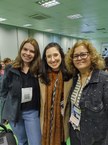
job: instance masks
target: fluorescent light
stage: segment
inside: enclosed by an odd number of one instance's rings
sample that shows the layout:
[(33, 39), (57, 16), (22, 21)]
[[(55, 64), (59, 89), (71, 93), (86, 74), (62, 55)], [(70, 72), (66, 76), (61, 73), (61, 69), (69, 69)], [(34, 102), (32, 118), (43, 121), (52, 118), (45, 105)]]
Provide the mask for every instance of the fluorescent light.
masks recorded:
[(76, 15), (72, 15), (66, 16), (70, 19), (77, 19), (83, 17), (79, 14), (74, 14)]
[(6, 20), (5, 18), (1, 18), (0, 16), (0, 22), (2, 22)]
[(52, 7), (61, 3), (56, 0), (40, 0), (36, 2), (38, 4), (46, 8)]
[(53, 29), (46, 29), (45, 31), (49, 32), (53, 31)]
[(33, 25), (30, 24), (29, 24), (22, 25), (25, 27), (29, 27)]

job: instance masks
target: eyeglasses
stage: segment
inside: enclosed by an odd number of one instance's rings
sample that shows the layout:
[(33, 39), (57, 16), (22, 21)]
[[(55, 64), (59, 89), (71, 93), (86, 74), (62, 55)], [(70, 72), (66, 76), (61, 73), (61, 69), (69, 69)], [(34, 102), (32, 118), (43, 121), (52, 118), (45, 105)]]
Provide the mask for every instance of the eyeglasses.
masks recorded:
[(90, 52), (81, 52), (83, 53), (73, 55), (73, 60), (78, 60), (79, 56), (81, 59), (86, 59), (88, 57), (89, 53)]

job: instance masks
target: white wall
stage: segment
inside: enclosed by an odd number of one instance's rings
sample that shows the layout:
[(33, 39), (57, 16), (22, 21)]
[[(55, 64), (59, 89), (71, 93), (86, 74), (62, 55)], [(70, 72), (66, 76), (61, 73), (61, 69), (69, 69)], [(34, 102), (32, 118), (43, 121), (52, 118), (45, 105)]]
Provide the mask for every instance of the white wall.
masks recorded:
[(19, 50), (20, 45), (24, 39), (26, 39), (28, 36), (28, 30), (27, 29), (17, 28), (16, 27), (17, 32), (16, 36), (17, 34), (17, 46)]
[[(11, 59), (15, 59), (21, 43), (22, 43), (22, 41), (28, 37), (33, 37), (38, 41), (41, 53), (42, 55), (43, 50), (48, 43), (52, 42), (56, 42), (60, 44), (64, 51), (64, 52), (68, 52), (67, 51), (69, 47), (70, 49), (77, 40), (77, 38), (69, 37), (55, 34), (42, 32), (34, 30), (27, 29), (15, 27), (6, 25), (1, 25), (0, 23), (0, 59), (4, 59), (6, 57), (10, 57)], [(101, 53), (102, 45), (104, 43), (108, 43), (108, 39), (106, 38), (107, 39), (103, 38), (105, 39), (95, 39), (91, 40), (91, 41), (97, 50)]]
[(16, 54), (17, 50), (17, 40), (16, 33), (16, 29), (15, 29), (8, 27), (0, 27), (0, 50), (1, 58), (7, 57), (7, 56), (13, 59)]
[(6, 57), (10, 57), (11, 59), (15, 59), (17, 55), (18, 50), (21, 42), (26, 38), (28, 37), (28, 30), (23, 29), (23, 30), (19, 28), (14, 27), (5, 25), (0, 25), (0, 53), (1, 59), (4, 59)]

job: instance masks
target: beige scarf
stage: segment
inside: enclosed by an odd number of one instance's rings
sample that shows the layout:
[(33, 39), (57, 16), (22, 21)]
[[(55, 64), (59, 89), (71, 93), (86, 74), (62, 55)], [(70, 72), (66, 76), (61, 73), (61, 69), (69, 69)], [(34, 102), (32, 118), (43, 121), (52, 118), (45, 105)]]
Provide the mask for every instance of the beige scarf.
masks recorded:
[[(62, 99), (63, 101), (63, 81), (62, 74), (61, 72), (57, 73), (51, 72), (50, 74), (49, 72), (49, 77), (51, 81), (50, 85), (46, 86), (46, 95), (44, 113), (44, 121), (43, 130), (42, 141), (42, 145), (61, 145), (61, 142), (65, 141), (64, 140), (63, 133), (64, 135), (63, 130), (63, 118), (61, 114), (61, 110), (60, 103)], [(57, 78), (58, 76), (58, 81), (56, 89), (55, 99), (54, 103), (53, 112), (52, 129), (53, 130), (50, 130), (51, 116), (51, 109), (52, 95), (54, 87), (55, 82)]]

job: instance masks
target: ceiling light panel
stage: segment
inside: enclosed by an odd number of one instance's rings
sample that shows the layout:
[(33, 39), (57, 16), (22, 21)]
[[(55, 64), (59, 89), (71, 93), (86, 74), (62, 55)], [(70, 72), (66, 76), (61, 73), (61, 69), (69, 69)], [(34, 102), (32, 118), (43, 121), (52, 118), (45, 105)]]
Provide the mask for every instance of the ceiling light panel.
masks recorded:
[(52, 7), (57, 5), (61, 3), (56, 0), (40, 0), (36, 2), (38, 4), (46, 8)]
[(27, 24), (23, 25), (23, 27), (29, 27), (33, 25), (30, 24)]
[(0, 22), (2, 22), (6, 20), (5, 18), (1, 18), (0, 16)]
[(66, 16), (70, 19), (78, 19), (82, 17), (82, 15), (80, 14), (74, 14), (76, 15), (72, 15)]

